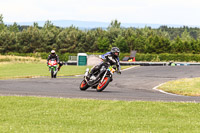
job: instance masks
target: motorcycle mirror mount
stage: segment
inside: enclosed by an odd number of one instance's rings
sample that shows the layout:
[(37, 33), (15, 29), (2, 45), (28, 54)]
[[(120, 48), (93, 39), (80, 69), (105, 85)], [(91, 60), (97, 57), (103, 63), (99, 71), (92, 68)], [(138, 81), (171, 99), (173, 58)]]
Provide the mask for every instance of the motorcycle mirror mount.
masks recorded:
[(89, 72), (89, 68), (87, 68), (85, 72), (85, 76), (87, 76)]

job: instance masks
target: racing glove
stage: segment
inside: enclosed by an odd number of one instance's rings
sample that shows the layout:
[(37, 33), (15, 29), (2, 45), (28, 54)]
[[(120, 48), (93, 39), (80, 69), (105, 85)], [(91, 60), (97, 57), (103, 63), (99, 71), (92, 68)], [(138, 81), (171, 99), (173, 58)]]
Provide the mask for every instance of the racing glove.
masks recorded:
[(118, 68), (117, 73), (120, 74), (121, 74), (121, 72)]

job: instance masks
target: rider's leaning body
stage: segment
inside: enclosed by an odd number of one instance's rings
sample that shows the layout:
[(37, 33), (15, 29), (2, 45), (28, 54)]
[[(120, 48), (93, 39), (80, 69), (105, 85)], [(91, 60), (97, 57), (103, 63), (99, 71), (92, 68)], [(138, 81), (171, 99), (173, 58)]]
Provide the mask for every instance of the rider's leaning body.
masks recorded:
[(47, 61), (47, 66), (49, 61), (49, 60), (54, 59), (56, 60), (59, 65), (58, 70), (58, 72), (63, 64), (64, 63), (60, 62), (59, 57), (55, 52), (55, 50), (51, 50), (51, 54), (48, 56)]
[(102, 60), (102, 62), (100, 64), (93, 67), (88, 77), (89, 78), (90, 78), (92, 74), (93, 74), (97, 71), (103, 66), (104, 66), (108, 63), (111, 65), (116, 65), (117, 67), (117, 72), (120, 73), (121, 73), (121, 69), (119, 59), (119, 55), (120, 51), (119, 48), (115, 47), (113, 47), (110, 52), (108, 52), (100, 56), (100, 57)]
[(48, 56), (47, 61), (47, 65), (49, 61), (49, 60), (54, 59), (56, 60), (59, 65), (60, 60), (59, 62), (59, 57), (55, 52), (55, 50), (51, 50), (51, 54)]

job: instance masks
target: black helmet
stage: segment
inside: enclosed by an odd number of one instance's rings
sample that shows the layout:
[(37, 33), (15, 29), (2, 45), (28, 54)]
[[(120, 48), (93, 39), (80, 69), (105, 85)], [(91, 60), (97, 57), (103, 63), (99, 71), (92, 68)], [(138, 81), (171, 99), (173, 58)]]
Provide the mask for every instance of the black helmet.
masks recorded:
[(120, 49), (117, 47), (113, 47), (111, 50), (112, 55), (116, 57), (118, 57), (120, 52)]

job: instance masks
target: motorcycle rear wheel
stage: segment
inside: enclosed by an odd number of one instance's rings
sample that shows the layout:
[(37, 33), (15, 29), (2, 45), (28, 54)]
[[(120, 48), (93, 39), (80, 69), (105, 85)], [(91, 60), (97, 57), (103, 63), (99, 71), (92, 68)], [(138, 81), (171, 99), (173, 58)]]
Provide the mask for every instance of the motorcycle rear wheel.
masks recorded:
[(109, 83), (111, 79), (111, 78), (107, 76), (107, 78), (106, 76), (102, 82), (98, 84), (97, 89), (96, 87), (97, 92), (101, 92), (102, 91), (106, 88)]
[(89, 87), (89, 86), (85, 80), (83, 80), (80, 85), (80, 90), (84, 91), (88, 89)]

